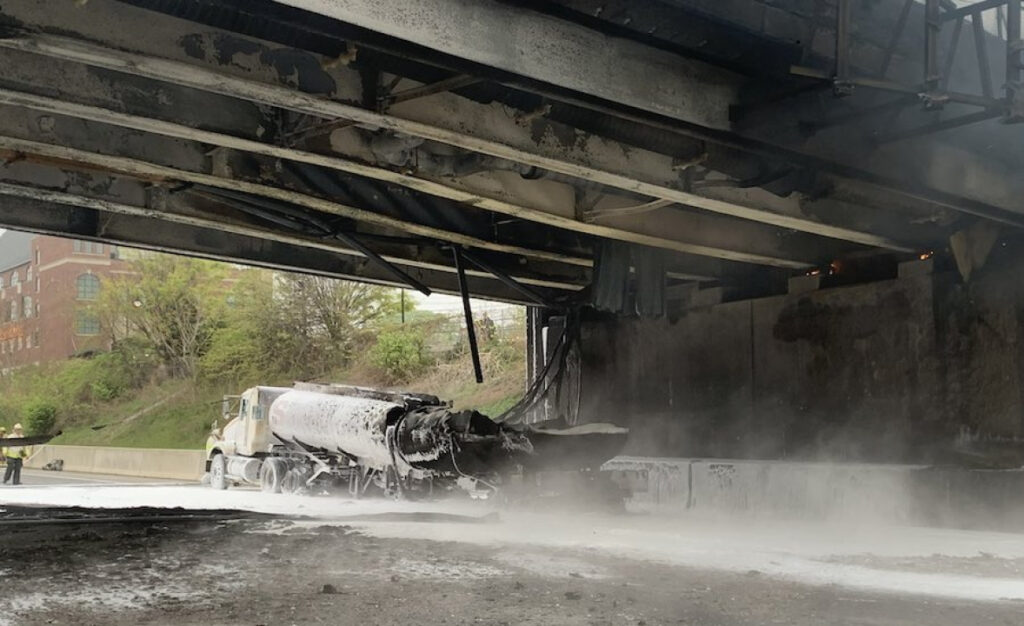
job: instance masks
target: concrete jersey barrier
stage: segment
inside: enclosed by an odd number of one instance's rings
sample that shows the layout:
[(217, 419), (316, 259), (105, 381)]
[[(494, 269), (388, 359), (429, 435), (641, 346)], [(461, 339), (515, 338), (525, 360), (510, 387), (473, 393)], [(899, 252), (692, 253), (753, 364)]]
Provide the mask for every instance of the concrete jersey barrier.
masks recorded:
[(67, 471), (128, 476), (199, 481), (204, 471), (205, 453), (201, 450), (130, 448), (63, 445), (41, 445), (25, 466), (32, 468), (39, 468), (56, 459), (62, 459), (64, 463), (63, 469)]
[(601, 469), (630, 494), (630, 505), (641, 510), (672, 515), (685, 511), (715, 515), (767, 518), (924, 525), (1019, 532), (1024, 529), (1024, 469), (990, 470), (932, 466), (719, 459), (698, 459), (619, 456), (605, 463)]

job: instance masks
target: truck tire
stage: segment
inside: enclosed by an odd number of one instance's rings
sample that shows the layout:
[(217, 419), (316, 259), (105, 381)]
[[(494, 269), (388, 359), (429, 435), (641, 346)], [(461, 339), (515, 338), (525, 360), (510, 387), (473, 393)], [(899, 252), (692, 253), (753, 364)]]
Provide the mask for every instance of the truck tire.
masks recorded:
[(210, 467), (210, 485), (213, 489), (222, 490), (227, 489), (228, 485), (226, 466), (226, 460), (223, 454), (217, 453), (211, 458)]
[(283, 460), (275, 458), (268, 458), (262, 464), (260, 470), (260, 487), (263, 492), (272, 493), (281, 493), (281, 488), (282, 480), (287, 469)]
[(297, 467), (292, 467), (285, 472), (281, 484), (281, 489), (282, 493), (291, 494), (300, 494), (304, 492), (306, 488), (306, 473)]

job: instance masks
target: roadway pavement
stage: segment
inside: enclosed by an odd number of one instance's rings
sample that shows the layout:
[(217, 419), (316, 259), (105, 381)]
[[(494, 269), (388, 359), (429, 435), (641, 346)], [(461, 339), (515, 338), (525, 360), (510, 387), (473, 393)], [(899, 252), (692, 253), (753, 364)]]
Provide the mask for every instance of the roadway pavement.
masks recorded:
[[(164, 479), (159, 479), (71, 472), (64, 471), (58, 472), (35, 469), (22, 469), (22, 487), (35, 486), (83, 486), (93, 484), (114, 485), (119, 484), (171, 484), (181, 482)], [(0, 489), (12, 489), (12, 485), (0, 485)]]

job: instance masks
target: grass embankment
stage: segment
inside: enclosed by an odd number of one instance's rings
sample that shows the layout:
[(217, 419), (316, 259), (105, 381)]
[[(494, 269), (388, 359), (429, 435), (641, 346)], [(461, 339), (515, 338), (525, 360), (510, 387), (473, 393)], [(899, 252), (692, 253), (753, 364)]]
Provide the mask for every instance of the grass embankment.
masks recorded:
[[(220, 416), (222, 395), (243, 390), (232, 385), (197, 385), (189, 381), (172, 379), (145, 383), (137, 389), (130, 384), (132, 365), (120, 363), (111, 355), (100, 355), (89, 359), (73, 359), (60, 363), (21, 369), (0, 381), (0, 424), (8, 428), (16, 422), (26, 422), (31, 408), (41, 404), (54, 407), (54, 424), (50, 431), (60, 429), (64, 434), (53, 440), (53, 444), (193, 449), (203, 447), (213, 421)], [(485, 383), (476, 385), (469, 354), (460, 354), (435, 364), (406, 382), (388, 385), (372, 366), (359, 360), (349, 368), (322, 377), (336, 382), (428, 393), (453, 402), (456, 409), (475, 409), (493, 417), (515, 403), (523, 392), (524, 364), (522, 353), (516, 350), (496, 350), (482, 353)], [(286, 380), (267, 380), (263, 384), (291, 384)]]

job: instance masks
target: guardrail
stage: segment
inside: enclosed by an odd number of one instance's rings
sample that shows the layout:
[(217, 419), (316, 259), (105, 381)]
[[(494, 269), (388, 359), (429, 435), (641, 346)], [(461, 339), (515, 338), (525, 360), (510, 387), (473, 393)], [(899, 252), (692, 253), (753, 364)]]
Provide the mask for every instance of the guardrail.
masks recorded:
[(204, 472), (205, 454), (203, 450), (158, 449), (57, 445), (40, 446), (25, 467), (39, 468), (56, 459), (64, 460), (63, 470), (68, 471), (126, 476), (188, 480), (198, 481)]

